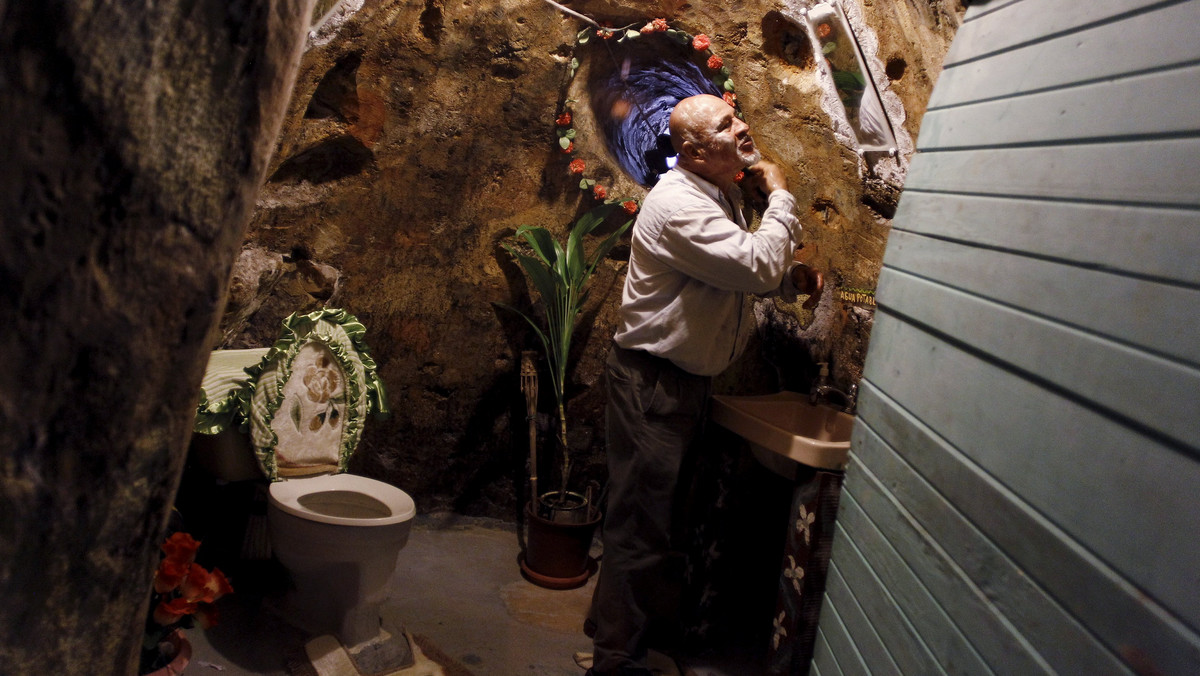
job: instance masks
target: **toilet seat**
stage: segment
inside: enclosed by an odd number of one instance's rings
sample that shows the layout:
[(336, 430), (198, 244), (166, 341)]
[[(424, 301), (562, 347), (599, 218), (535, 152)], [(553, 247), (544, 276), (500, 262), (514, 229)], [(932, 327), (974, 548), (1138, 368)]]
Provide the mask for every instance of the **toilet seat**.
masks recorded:
[(361, 437), (368, 412), (387, 413), (383, 387), (363, 340), (365, 329), (353, 316), (343, 310), (325, 309), (305, 315), (295, 314), (284, 320), (281, 336), (256, 367), (246, 370), (255, 383), (246, 415), (256, 456), (264, 475), (272, 482), (285, 477), (309, 476), (346, 471), (348, 462)]
[(384, 526), (399, 523), (413, 518), (416, 512), (415, 503), (407, 493), (387, 483), (370, 478), (342, 473), (276, 481), (269, 486), (270, 501), (284, 512), (305, 520), (340, 526)]

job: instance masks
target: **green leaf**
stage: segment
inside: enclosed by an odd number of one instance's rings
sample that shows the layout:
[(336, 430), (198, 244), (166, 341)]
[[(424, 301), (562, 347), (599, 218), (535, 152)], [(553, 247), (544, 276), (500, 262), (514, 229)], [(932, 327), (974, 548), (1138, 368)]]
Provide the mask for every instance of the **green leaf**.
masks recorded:
[(521, 226), (516, 233), (516, 237), (525, 239), (530, 245), (538, 256), (548, 266), (553, 265), (555, 257), (555, 243), (549, 231), (539, 226)]
[(726, 78), (730, 78), (731, 74), (730, 68), (727, 66), (723, 66), (720, 70), (720, 74)]
[(837, 47), (837, 43), (834, 41), (829, 41), (822, 46), (822, 53), (827, 55), (834, 51)]
[(640, 31), (632, 29), (628, 29), (626, 32), (624, 37), (628, 39), (632, 39), (640, 37)]
[(619, 240), (622, 235), (630, 228), (634, 221), (631, 217), (622, 226), (612, 233), (598, 246), (589, 262), (585, 278), (591, 275), (601, 260), (608, 255), (611, 250)]
[(735, 92), (735, 87), (733, 79), (728, 79), (724, 82), (723, 87), (727, 92)]
[(576, 136), (576, 130), (573, 128), (571, 128), (566, 131), (565, 138), (573, 140)]
[(590, 180), (586, 179), (581, 179), (579, 186), (580, 189), (587, 189), (589, 186), (588, 181)]
[(577, 42), (580, 44), (586, 44), (590, 38), (592, 33), (592, 28), (585, 28), (577, 34)]
[(565, 150), (571, 145), (571, 141), (567, 136), (563, 136), (559, 138), (559, 144), (562, 149)]
[(865, 80), (860, 72), (842, 71), (834, 70), (832, 76), (836, 88), (851, 93), (857, 93), (862, 91), (865, 87)]
[(521, 317), (532, 327), (547, 353), (550, 353), (550, 343), (548, 342), (546, 334), (533, 318), (516, 308), (510, 305), (496, 302), (495, 305), (513, 312)]

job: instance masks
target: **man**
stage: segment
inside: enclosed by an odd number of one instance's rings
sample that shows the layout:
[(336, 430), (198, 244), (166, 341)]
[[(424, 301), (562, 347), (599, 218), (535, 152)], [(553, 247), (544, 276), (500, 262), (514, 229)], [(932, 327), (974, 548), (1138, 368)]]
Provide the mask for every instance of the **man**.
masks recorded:
[[(610, 483), (603, 537), (604, 553), (588, 628), (594, 630), (593, 676), (651, 674), (646, 665), (648, 643), (660, 625), (673, 622), (682, 569), (671, 545), (680, 536), (679, 497), (688, 490), (679, 479), (688, 466), (687, 454), (706, 417), (711, 379), (739, 356), (755, 325), (744, 298), (750, 293), (762, 295), (808, 293), (807, 307), (815, 306), (824, 284), (819, 272), (792, 261), (802, 231), (781, 169), (761, 160), (747, 126), (721, 98), (705, 95), (683, 99), (672, 112), (669, 129), (678, 164), (648, 193), (635, 227), (618, 328), (607, 362), (606, 436)], [(735, 177), (744, 170), (743, 187), (766, 204), (758, 230), (747, 231)]]

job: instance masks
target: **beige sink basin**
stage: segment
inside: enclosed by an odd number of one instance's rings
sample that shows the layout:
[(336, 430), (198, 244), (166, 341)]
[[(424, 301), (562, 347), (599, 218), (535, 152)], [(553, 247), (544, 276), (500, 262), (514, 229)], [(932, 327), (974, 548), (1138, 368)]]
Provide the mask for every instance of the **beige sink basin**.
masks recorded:
[(751, 396), (713, 395), (711, 417), (717, 423), (747, 440), (756, 457), (769, 468), (789, 478), (794, 477), (797, 463), (817, 468), (841, 470), (846, 466), (854, 417), (829, 406), (811, 404), (807, 395), (786, 391), (774, 394)]

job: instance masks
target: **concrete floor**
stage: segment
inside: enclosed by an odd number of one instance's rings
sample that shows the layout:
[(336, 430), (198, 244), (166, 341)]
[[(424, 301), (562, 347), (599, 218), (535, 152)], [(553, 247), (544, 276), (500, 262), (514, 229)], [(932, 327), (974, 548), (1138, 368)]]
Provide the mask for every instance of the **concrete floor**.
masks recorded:
[[(532, 585), (521, 576), (518, 564), (519, 545), (514, 525), (495, 520), (445, 514), (417, 516), (407, 547), (401, 551), (383, 616), (404, 626), (410, 634), (427, 636), (441, 651), (478, 676), (581, 676), (585, 672), (572, 661), (576, 651), (591, 652), (591, 643), (581, 629), (596, 578), (580, 589), (560, 591), (548, 590)], [(272, 593), (259, 593), (252, 581), (234, 579), (238, 592), (223, 601), (221, 623), (207, 630), (195, 628), (187, 632), (194, 648), (188, 675), (239, 676), (245, 674), (290, 676), (286, 660), (298, 654), (308, 637), (285, 622), (272, 610)], [(689, 670), (697, 676), (747, 675), (758, 672), (735, 665), (711, 663)]]

